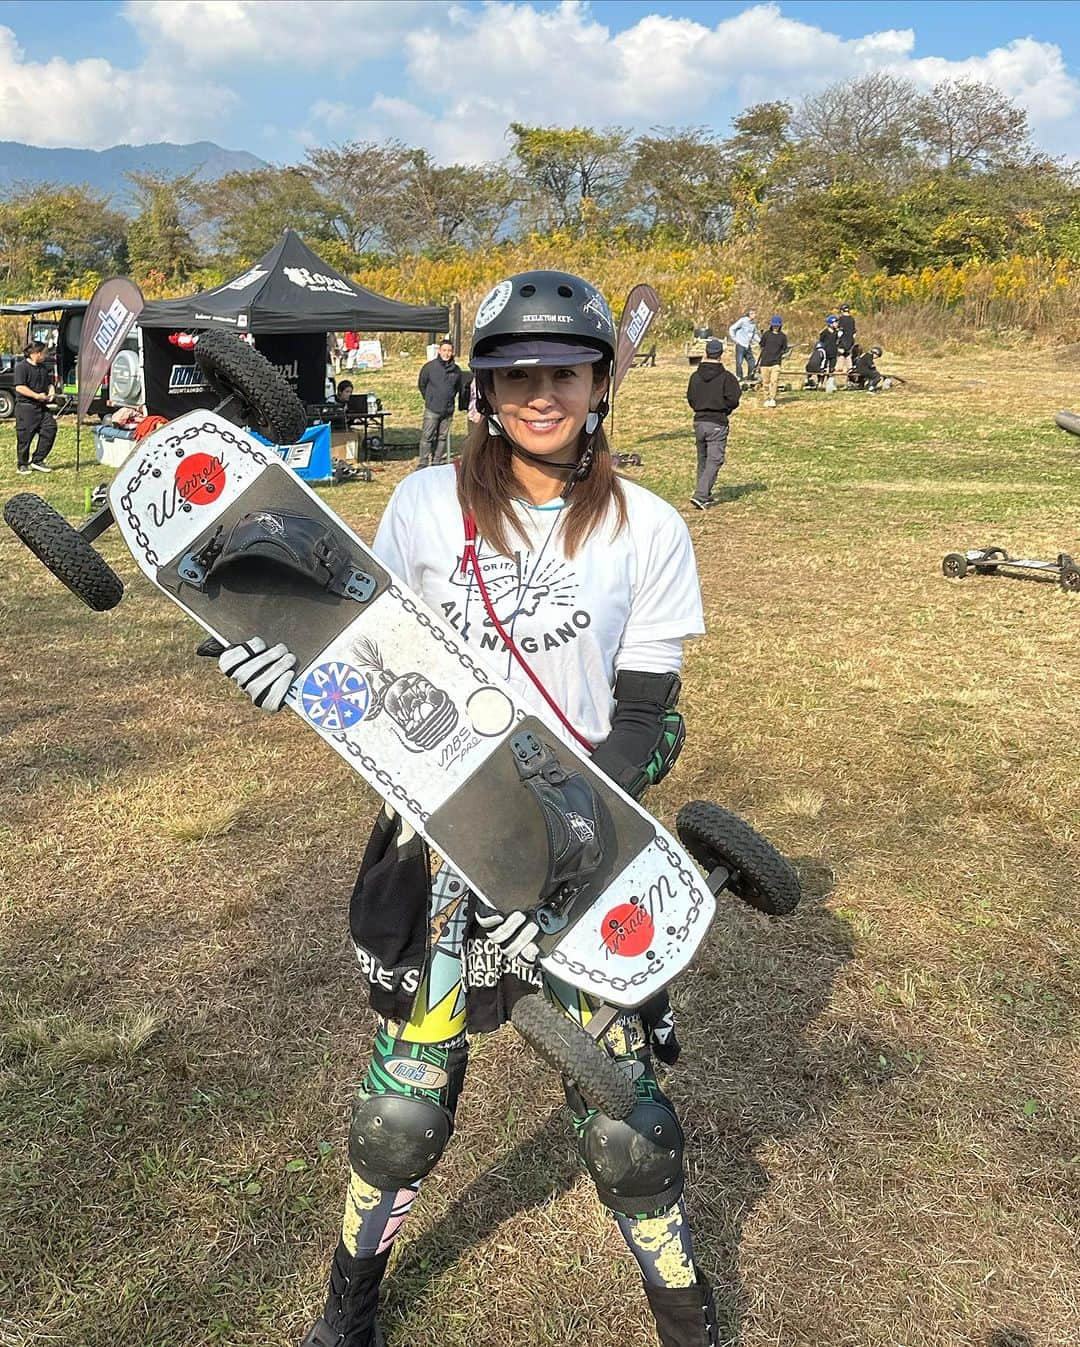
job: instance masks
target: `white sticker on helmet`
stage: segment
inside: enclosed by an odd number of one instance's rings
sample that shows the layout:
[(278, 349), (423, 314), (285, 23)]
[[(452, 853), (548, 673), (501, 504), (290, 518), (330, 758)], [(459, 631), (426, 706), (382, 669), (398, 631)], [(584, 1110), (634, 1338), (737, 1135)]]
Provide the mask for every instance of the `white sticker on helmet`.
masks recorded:
[(588, 297), (582, 308), (583, 315), (591, 316), (598, 331), (606, 331), (609, 335), (614, 333), (614, 327), (613, 316), (605, 298), (597, 291), (585, 285), (585, 290)]
[(502, 312), (509, 300), (513, 289), (512, 281), (504, 280), (491, 290), (481, 303), (477, 311), (474, 327), (478, 329), (489, 324)]

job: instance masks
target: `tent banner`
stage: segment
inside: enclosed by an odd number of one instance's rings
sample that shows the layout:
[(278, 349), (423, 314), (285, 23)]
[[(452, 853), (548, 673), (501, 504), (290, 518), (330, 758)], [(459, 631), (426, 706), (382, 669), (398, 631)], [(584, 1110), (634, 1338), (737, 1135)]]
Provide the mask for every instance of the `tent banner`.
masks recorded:
[(78, 370), (79, 388), (77, 410), (79, 421), (86, 417), (89, 407), (106, 374), (144, 305), (144, 299), (137, 285), (128, 279), (120, 277), (106, 280), (95, 290), (83, 319), (78, 355)]
[(648, 330), (661, 308), (661, 301), (656, 291), (648, 285), (642, 284), (633, 288), (627, 298), (620, 322), (612, 387), (613, 395), (633, 363), (636, 354)]

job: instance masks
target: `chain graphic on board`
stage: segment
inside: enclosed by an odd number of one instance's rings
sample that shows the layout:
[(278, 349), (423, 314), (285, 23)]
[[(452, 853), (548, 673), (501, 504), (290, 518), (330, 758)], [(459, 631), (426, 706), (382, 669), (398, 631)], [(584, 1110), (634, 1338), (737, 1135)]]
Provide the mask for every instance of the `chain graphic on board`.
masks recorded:
[[(259, 446), (212, 422), (189, 426), (182, 434), (170, 434), (164, 438), (164, 446), (173, 450), (178, 458), (184, 457), (182, 445), (203, 435), (212, 435), (250, 457), (264, 467), (272, 461)], [(120, 503), (127, 521), (146, 561), (153, 566), (160, 566), (160, 558), (151, 543), (133, 503), (133, 496), (143, 479), (148, 473), (156, 478), (162, 477), (162, 467), (153, 465), (153, 459), (145, 458), (140, 462), (138, 470), (128, 483)], [(186, 512), (190, 511), (190, 504), (186, 502), (180, 507)]]
[(483, 685), (491, 685), (493, 680), (490, 674), (479, 665), (441, 629), (441, 623), (423, 610), (411, 597), (396, 584), (392, 582), (389, 587), (390, 594), (399, 600), (406, 612), (415, 617), (419, 624), (430, 632), (434, 639)]
[[(655, 978), (663, 970), (666, 961), (659, 957), (651, 961), (649, 965), (628, 979), (611, 975), (565, 956), (557, 946), (549, 956), (550, 962), (566, 970), (572, 976), (587, 978), (593, 984), (622, 992)], [(682, 926), (668, 929), (668, 933), (674, 945), (681, 945), (689, 936), (704, 903), (697, 877), (684, 863), (667, 839), (658, 834), (654, 838), (655, 843), (693, 898)]]

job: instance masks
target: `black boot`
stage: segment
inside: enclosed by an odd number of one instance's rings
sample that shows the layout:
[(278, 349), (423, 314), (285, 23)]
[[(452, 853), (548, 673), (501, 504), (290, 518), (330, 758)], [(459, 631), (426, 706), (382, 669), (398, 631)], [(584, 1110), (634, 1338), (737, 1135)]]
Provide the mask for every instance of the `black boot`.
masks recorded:
[(655, 1320), (660, 1347), (720, 1347), (720, 1341), (716, 1309), (711, 1287), (700, 1271), (695, 1269), (697, 1280), (694, 1285), (684, 1288), (667, 1288), (645, 1283), (644, 1288)]
[(323, 1315), (313, 1326), (302, 1342), (301, 1347), (385, 1347), (384, 1339), (375, 1320), (380, 1285), (387, 1265), (389, 1251), (371, 1258), (353, 1258), (339, 1240), (331, 1269), (328, 1295)]

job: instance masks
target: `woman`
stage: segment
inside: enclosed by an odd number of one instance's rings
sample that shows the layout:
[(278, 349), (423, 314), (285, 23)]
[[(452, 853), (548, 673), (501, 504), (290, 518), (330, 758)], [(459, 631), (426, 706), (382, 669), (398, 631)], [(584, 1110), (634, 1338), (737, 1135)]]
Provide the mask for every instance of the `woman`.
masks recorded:
[[(409, 476), (396, 489), (377, 532), (374, 553), (451, 622), (466, 642), (480, 647), (527, 702), (571, 740), (594, 747), (593, 761), (625, 789), (638, 795), (666, 773), (682, 744), (682, 722), (676, 710), (683, 641), (704, 631), (696, 567), (685, 523), (670, 505), (614, 474), (604, 430), (616, 335), (608, 305), (595, 289), (574, 275), (541, 271), (512, 276), (494, 288), (478, 308), (471, 355), (480, 420), (472, 426), (458, 466), (439, 466)], [(446, 865), (430, 886), (427, 851), (410, 827), (384, 808), (368, 846), (351, 904), (351, 931), (380, 1020), (369, 1070), (356, 1099), (350, 1136), (351, 1182), (324, 1315), (306, 1337), (304, 1347), (370, 1347), (383, 1341), (374, 1322), (378, 1291), (395, 1234), (449, 1139), (467, 1062), (467, 1033), (498, 1028), (518, 998), (539, 986), (535, 924), (522, 912), (507, 918), (478, 901)], [(665, 1002), (621, 1017), (603, 1039), (607, 1051), (636, 1076), (637, 1105), (623, 1123), (592, 1111), (570, 1085), (566, 1091), (583, 1159), (640, 1268), (663, 1347), (708, 1347), (717, 1341), (712, 1294), (695, 1267), (682, 1191), (682, 1133), (675, 1112), (655, 1081), (650, 1048), (671, 1062), (677, 1052), (669, 1010)], [(257, 640), (224, 652), (220, 666), (266, 710), (280, 707), (295, 673), (292, 654)], [(567, 1013), (586, 1023), (595, 1008), (573, 989), (543, 975)]]

